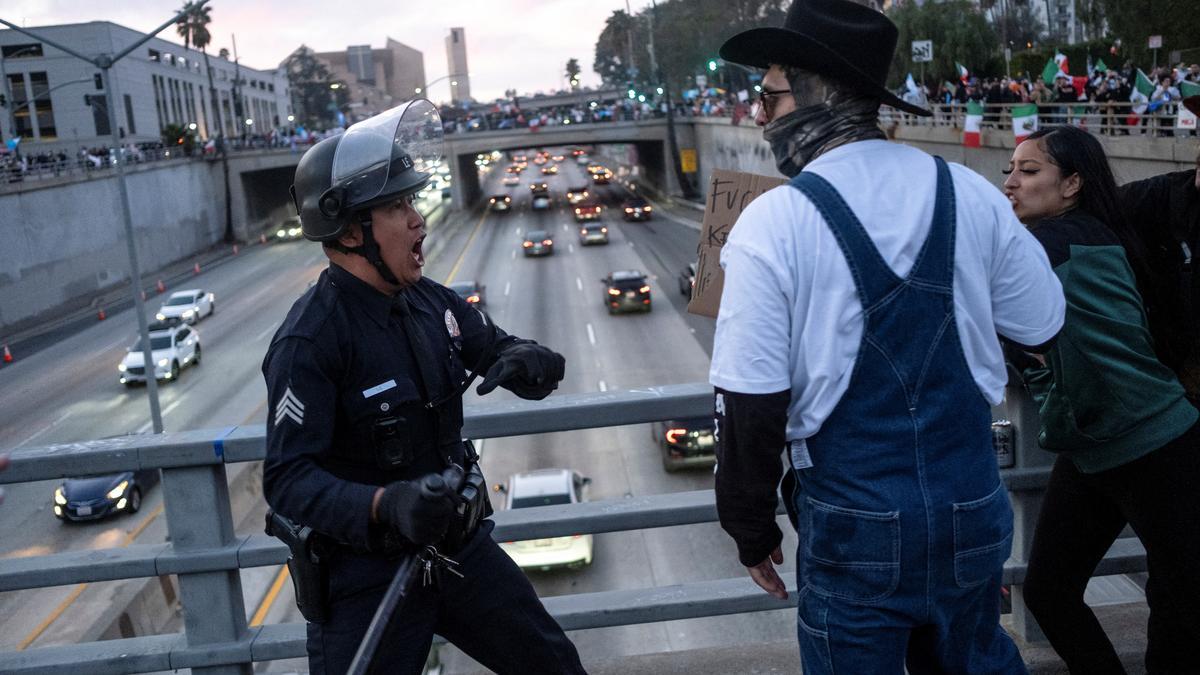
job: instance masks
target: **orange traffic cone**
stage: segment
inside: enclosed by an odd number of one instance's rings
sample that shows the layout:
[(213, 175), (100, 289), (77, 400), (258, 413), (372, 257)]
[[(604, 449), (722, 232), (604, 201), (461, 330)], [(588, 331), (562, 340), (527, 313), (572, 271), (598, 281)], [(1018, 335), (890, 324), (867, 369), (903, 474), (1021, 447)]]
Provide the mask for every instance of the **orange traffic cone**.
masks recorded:
[(14, 359), (11, 353), (7, 344), (5, 344), (3, 350), (3, 359), (4, 363), (12, 363)]
[(98, 320), (102, 321), (106, 319), (106, 314), (103, 308), (101, 307), (98, 312)]
[(194, 266), (193, 270), (194, 274), (198, 275), (201, 271), (200, 265), (197, 262)]
[(157, 282), (156, 287), (157, 292), (161, 294), (161, 293), (165, 292), (165, 286), (162, 280), (160, 278)]
[(237, 244), (233, 244), (233, 255), (237, 255), (239, 251), (239, 248)]

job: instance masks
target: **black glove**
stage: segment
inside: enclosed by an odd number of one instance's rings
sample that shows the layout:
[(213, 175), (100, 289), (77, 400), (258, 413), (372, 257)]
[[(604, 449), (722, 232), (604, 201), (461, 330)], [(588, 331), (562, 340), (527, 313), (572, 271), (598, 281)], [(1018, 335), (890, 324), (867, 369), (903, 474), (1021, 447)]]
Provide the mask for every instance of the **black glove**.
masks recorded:
[(397, 481), (386, 486), (379, 502), (377, 513), (379, 520), (413, 543), (420, 545), (435, 544), (443, 537), (458, 504), (457, 486), (462, 477), (462, 469), (452, 466), (440, 475), (431, 473), (417, 481)]
[(555, 389), (564, 376), (565, 360), (563, 356), (543, 346), (533, 343), (517, 343), (504, 350), (488, 371), (483, 381), (476, 390), (479, 395), (485, 395), (499, 386), (503, 386), (523, 399), (540, 400), (546, 397)]

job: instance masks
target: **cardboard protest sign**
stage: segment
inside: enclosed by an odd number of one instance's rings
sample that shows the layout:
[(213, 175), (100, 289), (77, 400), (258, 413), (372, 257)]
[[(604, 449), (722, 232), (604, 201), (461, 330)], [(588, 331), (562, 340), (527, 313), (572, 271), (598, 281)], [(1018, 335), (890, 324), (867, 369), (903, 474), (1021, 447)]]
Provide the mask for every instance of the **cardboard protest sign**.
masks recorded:
[(723, 286), (723, 271), (720, 266), (720, 251), (739, 216), (749, 203), (763, 193), (788, 181), (783, 178), (714, 169), (708, 186), (706, 204), (697, 252), (698, 256), (697, 270), (691, 299), (688, 305), (688, 313), (712, 317), (717, 317)]

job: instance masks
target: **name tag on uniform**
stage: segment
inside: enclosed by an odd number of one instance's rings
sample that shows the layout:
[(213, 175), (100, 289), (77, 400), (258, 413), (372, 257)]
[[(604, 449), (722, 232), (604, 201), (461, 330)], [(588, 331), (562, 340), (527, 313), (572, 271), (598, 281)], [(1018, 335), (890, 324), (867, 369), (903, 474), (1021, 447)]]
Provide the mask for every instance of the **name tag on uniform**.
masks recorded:
[(389, 390), (396, 387), (397, 385), (394, 379), (380, 384), (365, 390), (363, 390), (362, 394), (365, 398), (369, 398), (373, 396)]
[(792, 440), (789, 444), (790, 456), (792, 467), (797, 470), (807, 469), (812, 467), (813, 463), (808, 451), (805, 439)]

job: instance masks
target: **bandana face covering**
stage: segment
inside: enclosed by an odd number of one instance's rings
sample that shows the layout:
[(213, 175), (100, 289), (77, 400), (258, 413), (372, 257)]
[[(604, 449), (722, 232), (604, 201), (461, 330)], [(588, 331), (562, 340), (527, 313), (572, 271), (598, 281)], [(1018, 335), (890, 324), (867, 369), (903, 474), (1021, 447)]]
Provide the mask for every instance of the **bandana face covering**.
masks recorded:
[(763, 136), (770, 146), (780, 172), (791, 179), (799, 174), (806, 165), (819, 155), (841, 145), (860, 140), (887, 138), (878, 125), (878, 100), (830, 85), (817, 75), (804, 72), (793, 72), (788, 77), (798, 108), (772, 121), (763, 128)]

